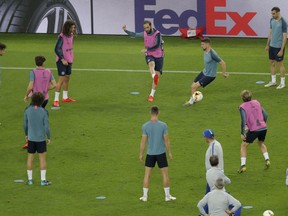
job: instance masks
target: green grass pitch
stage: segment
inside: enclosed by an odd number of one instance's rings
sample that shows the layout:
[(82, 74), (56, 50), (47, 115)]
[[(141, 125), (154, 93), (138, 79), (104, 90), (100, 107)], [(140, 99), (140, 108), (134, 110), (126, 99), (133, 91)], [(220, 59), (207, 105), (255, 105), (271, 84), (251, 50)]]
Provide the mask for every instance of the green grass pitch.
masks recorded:
[[(151, 86), (151, 80), (142, 54), (143, 40), (120, 36), (80, 36), (74, 40), (75, 58), (68, 95), (78, 100), (76, 104), (62, 104), (61, 110), (57, 111), (50, 110), (55, 91), (50, 92), (50, 100), (47, 106), (50, 115), (51, 143), (48, 147), (47, 164), (47, 179), (54, 183), (49, 187), (40, 187), (40, 175), (38, 159), (36, 159), (33, 175), (35, 183), (31, 188), (23, 183), (14, 183), (15, 179), (26, 179), (26, 152), (20, 148), (24, 144), (23, 119), (23, 110), (28, 105), (23, 102), (24, 93), (28, 84), (30, 68), (34, 68), (34, 57), (40, 54), (46, 56), (46, 66), (53, 69), (54, 77), (58, 80), (55, 62), (54, 47), (57, 35), (47, 35), (1, 34), (0, 40), (8, 46), (5, 56), (0, 57), (2, 69), (2, 81), (0, 88), (0, 215), (10, 216), (19, 215), (58, 216), (63, 215), (84, 216), (89, 215), (118, 216), (133, 216), (160, 215), (173, 216), (198, 215), (197, 204), (204, 194), (206, 185), (205, 176), (204, 157), (207, 145), (200, 133), (208, 127), (215, 131), (216, 139), (222, 143), (224, 153), (225, 173), (233, 182), (226, 189), (245, 206), (253, 206), (253, 209), (242, 209), (242, 216), (261, 216), (265, 209), (272, 209), (276, 216), (288, 215), (288, 190), (285, 184), (285, 173), (288, 163), (287, 110), (288, 98), (287, 89), (265, 88), (254, 83), (259, 80), (270, 81), (268, 57), (264, 50), (266, 39), (254, 39), (218, 38), (212, 39), (212, 46), (227, 64), (227, 71), (231, 72), (229, 78), (225, 79), (219, 74), (214, 82), (205, 89), (200, 89), (204, 95), (203, 100), (192, 107), (187, 108), (180, 106), (190, 97), (190, 86), (196, 75), (203, 67), (203, 54), (199, 40), (185, 40), (178, 37), (165, 37), (165, 55), (164, 72), (156, 92), (156, 100), (152, 103), (146, 102)], [(166, 203), (159, 169), (155, 168), (152, 175), (148, 203), (141, 203), (138, 198), (142, 195), (142, 180), (145, 166), (138, 160), (142, 124), (150, 119), (149, 110), (152, 104), (160, 105), (161, 113), (159, 118), (168, 124), (173, 160), (168, 162), (172, 195), (178, 197), (175, 202)], [(237, 173), (240, 163), (240, 118), (238, 107), (241, 102), (239, 94), (244, 89), (251, 90), (254, 98), (260, 101), (268, 113), (268, 130), (266, 141), (271, 161), (271, 169), (264, 171), (264, 160), (255, 142), (248, 149), (247, 172), (241, 175)], [(96, 196), (106, 196), (106, 200), (96, 200)], [(140, 95), (130, 95), (134, 91), (140, 92)], [(253, 74), (243, 74), (243, 72), (253, 72)], [(122, 69), (133, 72), (118, 71)]]

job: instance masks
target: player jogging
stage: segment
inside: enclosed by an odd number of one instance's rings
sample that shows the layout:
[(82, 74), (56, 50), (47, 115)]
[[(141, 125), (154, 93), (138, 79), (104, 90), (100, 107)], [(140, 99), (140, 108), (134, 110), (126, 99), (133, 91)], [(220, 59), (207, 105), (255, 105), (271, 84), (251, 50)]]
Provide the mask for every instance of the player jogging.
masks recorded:
[[(268, 169), (270, 165), (269, 155), (268, 154), (266, 145), (264, 143), (267, 131), (266, 123), (268, 116), (265, 110), (257, 100), (252, 100), (252, 93), (247, 90), (243, 90), (240, 95), (243, 101), (244, 102), (240, 105), (241, 125), (241, 137), (242, 141), (240, 153), (241, 157), (241, 165), (238, 173), (246, 172), (246, 167), (247, 149), (249, 144), (253, 143), (256, 138), (258, 139), (258, 145), (260, 149), (263, 154), (265, 161), (265, 169)], [(245, 135), (245, 126), (249, 127), (247, 132)]]
[(218, 62), (221, 65), (222, 69), (222, 74), (225, 79), (229, 75), (226, 71), (226, 64), (218, 55), (214, 49), (212, 49), (211, 45), (211, 41), (209, 38), (205, 38), (201, 40), (201, 46), (204, 52), (204, 61), (205, 67), (194, 80), (194, 81), (191, 86), (191, 95), (190, 99), (182, 106), (192, 106), (195, 102), (193, 96), (194, 93), (201, 85), (203, 88), (212, 82), (216, 77), (217, 70), (217, 66)]
[(139, 37), (144, 38), (144, 44), (145, 48), (140, 51), (143, 53), (145, 53), (146, 57), (146, 63), (148, 64), (149, 70), (153, 79), (151, 92), (148, 98), (149, 103), (154, 101), (154, 96), (159, 80), (159, 78), (162, 73), (163, 64), (164, 58), (163, 42), (162, 37), (160, 32), (152, 27), (152, 25), (150, 21), (144, 21), (143, 25), (144, 31), (145, 32), (138, 33), (132, 32), (127, 30), (125, 24), (122, 28), (127, 34), (133, 38), (135, 38)]
[(155, 167), (156, 161), (160, 169), (162, 176), (165, 195), (165, 201), (171, 201), (176, 199), (175, 197), (171, 196), (170, 191), (170, 182), (168, 172), (168, 164), (166, 156), (166, 151), (172, 160), (172, 155), (170, 149), (170, 145), (168, 135), (168, 131), (166, 123), (158, 120), (159, 110), (158, 106), (152, 106), (150, 112), (151, 116), (151, 120), (145, 123), (142, 127), (142, 137), (140, 145), (140, 153), (139, 157), (140, 161), (143, 161), (143, 156), (146, 144), (147, 142), (148, 146), (147, 153), (145, 163), (145, 171), (143, 183), (143, 196), (139, 199), (145, 203), (148, 199), (148, 193), (150, 177), (152, 173), (152, 169)]
[(273, 7), (271, 11), (272, 18), (270, 20), (270, 28), (266, 45), (265, 50), (269, 52), (270, 67), (271, 73), (271, 80), (267, 85), (266, 83), (265, 87), (277, 86), (276, 79), (276, 68), (275, 61), (278, 62), (279, 67), (280, 71), (280, 81), (281, 79), (279, 86), (278, 85), (276, 89), (281, 89), (285, 87), (285, 67), (283, 62), (284, 58), (285, 48), (287, 40), (287, 24), (286, 22), (280, 14), (280, 8), (276, 7)]
[(63, 95), (62, 102), (76, 102), (76, 100), (74, 100), (68, 97), (68, 90), (70, 78), (70, 76), (72, 72), (72, 65), (74, 58), (73, 43), (73, 39), (76, 35), (76, 26), (75, 22), (71, 20), (67, 20), (64, 24), (63, 27), (62, 32), (58, 37), (58, 39), (55, 47), (56, 59), (56, 64), (57, 66), (59, 79), (56, 88), (54, 102), (54, 107), (59, 107), (59, 97), (61, 88), (63, 85)]

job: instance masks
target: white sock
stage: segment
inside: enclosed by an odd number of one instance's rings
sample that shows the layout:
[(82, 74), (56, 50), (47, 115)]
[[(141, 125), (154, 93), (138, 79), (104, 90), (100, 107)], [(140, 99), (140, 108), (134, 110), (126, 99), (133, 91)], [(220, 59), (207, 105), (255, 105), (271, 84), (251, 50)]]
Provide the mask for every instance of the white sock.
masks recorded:
[(150, 97), (151, 96), (153, 96), (153, 98), (156, 91), (155, 89), (151, 89)]
[(146, 188), (143, 188), (143, 196), (146, 197), (148, 196), (148, 190), (150, 189)]
[(267, 152), (263, 153), (263, 155), (265, 160), (269, 160), (269, 157), (268, 152)]
[(170, 195), (170, 187), (165, 187), (164, 190), (166, 198), (167, 197), (171, 196)]
[(56, 92), (55, 90), (55, 96), (54, 101), (59, 101), (59, 98), (60, 92)]
[(281, 81), (280, 84), (285, 85), (285, 77), (281, 77)]
[(27, 170), (28, 180), (32, 180), (32, 170)]
[(276, 83), (276, 75), (271, 75), (272, 83)]
[(68, 97), (68, 91), (63, 91), (63, 99), (67, 99)]
[(246, 157), (241, 157), (241, 166), (246, 165)]
[(41, 181), (46, 180), (46, 170), (41, 170)]
[(192, 96), (191, 96), (189, 100), (189, 103), (192, 104), (194, 103), (194, 100)]

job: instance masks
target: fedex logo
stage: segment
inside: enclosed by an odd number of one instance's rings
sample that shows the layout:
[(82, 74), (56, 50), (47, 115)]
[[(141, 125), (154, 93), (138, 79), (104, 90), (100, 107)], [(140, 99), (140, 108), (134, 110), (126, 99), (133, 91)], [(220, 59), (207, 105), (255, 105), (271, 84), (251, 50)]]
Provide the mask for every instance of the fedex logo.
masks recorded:
[[(211, 35), (222, 35), (237, 36), (241, 31), (247, 36), (257, 36), (256, 32), (251, 27), (249, 24), (252, 19), (254, 18), (257, 13), (255, 12), (247, 12), (242, 15), (236, 12), (225, 11), (226, 5), (227, 0), (190, 0), (197, 2), (197, 7), (193, 9), (184, 10), (181, 14), (177, 14), (174, 10), (168, 9), (162, 9), (157, 11), (152, 9), (145, 9), (145, 6), (156, 6), (156, 0), (135, 0), (135, 31), (139, 32), (143, 31), (143, 21), (146, 19), (153, 19), (154, 24), (155, 28), (163, 34), (170, 35), (174, 34), (178, 31), (178, 27), (189, 28), (188, 23), (189, 18), (194, 17), (197, 21), (197, 27), (204, 26), (206, 29), (206, 34)], [(235, 24), (231, 26), (220, 25), (216, 25), (216, 21), (227, 21), (229, 17)], [(223, 11), (217, 11), (219, 7)], [(176, 4), (180, 4), (178, 0)]]

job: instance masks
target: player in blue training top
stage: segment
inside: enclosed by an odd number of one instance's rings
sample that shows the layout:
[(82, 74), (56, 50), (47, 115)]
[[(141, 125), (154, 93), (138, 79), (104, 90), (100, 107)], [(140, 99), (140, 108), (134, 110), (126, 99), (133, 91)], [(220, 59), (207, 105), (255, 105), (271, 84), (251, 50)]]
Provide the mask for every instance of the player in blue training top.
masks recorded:
[(276, 68), (275, 61), (278, 62), (279, 67), (280, 71), (280, 75), (281, 79), (280, 84), (276, 89), (281, 89), (285, 87), (285, 67), (283, 62), (284, 58), (285, 49), (287, 38), (287, 24), (286, 22), (280, 14), (280, 8), (276, 7), (271, 8), (271, 13), (272, 17), (270, 21), (270, 30), (268, 36), (267, 43), (265, 49), (268, 53), (269, 50), (269, 55), (271, 74), (271, 80), (267, 85), (266, 83), (265, 87), (277, 86), (276, 79)]
[(41, 92), (37, 92), (32, 95), (31, 100), (31, 104), (25, 109), (24, 116), (24, 129), (26, 137), (28, 140), (28, 150), (27, 148), (28, 155), (27, 164), (28, 186), (33, 184), (32, 176), (32, 172), (34, 156), (37, 150), (39, 158), (41, 173), (41, 186), (47, 186), (52, 183), (46, 180), (46, 156), (47, 146), (50, 142), (50, 133), (48, 117), (48, 111), (41, 107), (45, 98), (45, 96)]
[(209, 38), (205, 38), (201, 40), (201, 46), (204, 52), (204, 61), (205, 67), (195, 79), (191, 86), (191, 95), (190, 99), (182, 106), (189, 106), (194, 105), (195, 101), (193, 97), (194, 92), (196, 92), (199, 87), (202, 86), (203, 88), (212, 82), (216, 77), (217, 70), (217, 66), (218, 62), (221, 65), (222, 69), (222, 74), (225, 78), (229, 75), (226, 71), (226, 64), (218, 55), (214, 49), (212, 49), (211, 45), (211, 41)]
[(168, 135), (168, 131), (166, 123), (158, 120), (159, 110), (158, 106), (152, 106), (150, 112), (151, 116), (151, 120), (145, 123), (142, 127), (142, 137), (140, 145), (140, 153), (139, 157), (140, 161), (143, 161), (143, 156), (146, 144), (147, 142), (148, 146), (147, 154), (145, 162), (145, 173), (143, 183), (143, 195), (139, 200), (146, 202), (148, 198), (149, 179), (152, 173), (152, 169), (155, 167), (156, 161), (160, 169), (163, 179), (163, 183), (165, 195), (165, 201), (171, 201), (177, 199), (170, 195), (170, 185), (168, 173), (168, 164), (166, 156), (166, 152), (168, 153), (170, 160), (172, 157)]

